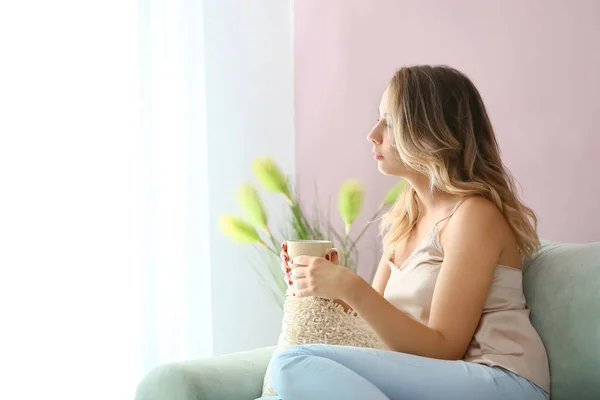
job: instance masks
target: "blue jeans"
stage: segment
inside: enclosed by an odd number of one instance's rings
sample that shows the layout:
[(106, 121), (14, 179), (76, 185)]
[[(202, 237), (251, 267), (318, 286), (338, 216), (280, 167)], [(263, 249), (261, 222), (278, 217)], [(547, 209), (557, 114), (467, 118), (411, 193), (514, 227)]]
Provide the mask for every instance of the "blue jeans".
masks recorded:
[(549, 396), (544, 390), (524, 378), (504, 369), (461, 361), (451, 361), (428, 358), (397, 352), (355, 347), (317, 344), (292, 346), (276, 354), (269, 368), (271, 384), (280, 397), (266, 397), (261, 399), (304, 400), (437, 400), (469, 400), (473, 399), (492, 400), (509, 399), (548, 400)]

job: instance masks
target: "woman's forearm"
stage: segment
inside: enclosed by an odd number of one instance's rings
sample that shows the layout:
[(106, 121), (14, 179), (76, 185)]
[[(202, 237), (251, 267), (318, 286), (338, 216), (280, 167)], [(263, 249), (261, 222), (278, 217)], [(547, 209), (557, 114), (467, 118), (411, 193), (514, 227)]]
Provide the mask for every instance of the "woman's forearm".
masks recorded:
[(348, 294), (342, 299), (364, 319), (387, 346), (391, 350), (427, 357), (443, 359), (456, 359), (461, 357), (455, 354), (446, 346), (442, 334), (417, 321), (394, 306), (384, 298), (364, 280), (357, 276), (350, 279)]

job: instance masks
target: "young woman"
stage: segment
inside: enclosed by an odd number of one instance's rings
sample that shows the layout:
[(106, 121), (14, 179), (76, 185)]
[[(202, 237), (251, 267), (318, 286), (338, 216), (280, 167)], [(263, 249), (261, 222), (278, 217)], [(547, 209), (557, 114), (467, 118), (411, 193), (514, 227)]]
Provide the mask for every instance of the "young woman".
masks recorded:
[[(284, 242), (282, 256), (286, 279), (295, 286), (295, 296), (316, 296), (343, 301), (366, 321), (388, 347), (389, 351), (322, 344), (293, 346), (277, 354), (271, 364), (270, 377), (273, 387), (283, 400), (343, 400), (548, 399), (550, 383), (547, 356), (540, 338), (530, 322), (522, 285), (523, 257), (535, 251), (539, 245), (535, 214), (518, 199), (513, 179), (501, 161), (498, 145), (481, 97), (472, 82), (457, 70), (442, 66), (415, 66), (399, 69), (381, 98), (378, 121), (368, 136), (380, 173), (404, 178), (410, 185), (383, 219), (383, 255), (372, 286), (351, 271), (322, 258), (301, 256), (289, 261)], [(290, 264), (296, 267), (290, 277)]]

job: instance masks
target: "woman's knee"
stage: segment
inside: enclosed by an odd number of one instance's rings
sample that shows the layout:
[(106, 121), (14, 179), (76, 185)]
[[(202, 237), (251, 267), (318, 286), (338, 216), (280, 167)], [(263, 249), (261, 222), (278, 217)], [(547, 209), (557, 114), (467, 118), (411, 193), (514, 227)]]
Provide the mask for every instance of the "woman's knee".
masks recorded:
[(314, 345), (297, 345), (291, 346), (275, 354), (269, 366), (269, 379), (274, 389), (280, 394), (288, 387), (295, 382), (299, 382), (301, 372), (307, 370), (304, 368), (307, 359), (318, 354), (322, 350), (320, 345)]
[(296, 345), (294, 346), (290, 346), (276, 353), (271, 361), (269, 366), (269, 370), (271, 381), (278, 380), (279, 377), (288, 373), (290, 369), (292, 369), (299, 356), (305, 354), (305, 350), (304, 350), (302, 345)]

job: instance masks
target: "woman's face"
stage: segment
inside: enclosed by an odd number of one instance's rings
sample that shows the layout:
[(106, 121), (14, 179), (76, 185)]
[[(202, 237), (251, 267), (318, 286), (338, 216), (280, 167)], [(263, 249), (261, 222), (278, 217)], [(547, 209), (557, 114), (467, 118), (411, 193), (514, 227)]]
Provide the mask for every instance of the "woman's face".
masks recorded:
[(399, 157), (396, 149), (392, 144), (392, 131), (390, 117), (388, 111), (388, 90), (387, 88), (382, 97), (379, 108), (379, 118), (377, 123), (366, 138), (373, 144), (373, 158), (377, 161), (379, 171), (385, 175), (398, 176), (404, 176), (407, 171), (406, 167)]

